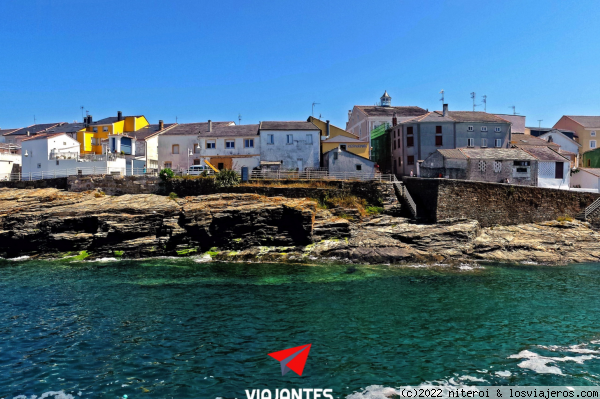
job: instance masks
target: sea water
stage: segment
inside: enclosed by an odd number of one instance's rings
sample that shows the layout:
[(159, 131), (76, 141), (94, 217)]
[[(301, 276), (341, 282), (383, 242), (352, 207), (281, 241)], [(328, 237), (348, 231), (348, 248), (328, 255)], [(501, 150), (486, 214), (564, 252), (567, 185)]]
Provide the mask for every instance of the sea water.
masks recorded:
[[(600, 264), (551, 267), (528, 265), (463, 267), (413, 265), (416, 267), (212, 263), (190, 258), (92, 262), (0, 260), (0, 398), (123, 398), (246, 398), (244, 390), (267, 389), (329, 388), (340, 398), (377, 398), (390, 389), (410, 385), (600, 385)], [(302, 377), (290, 372), (282, 377), (280, 364), (267, 354), (305, 344), (312, 344)]]

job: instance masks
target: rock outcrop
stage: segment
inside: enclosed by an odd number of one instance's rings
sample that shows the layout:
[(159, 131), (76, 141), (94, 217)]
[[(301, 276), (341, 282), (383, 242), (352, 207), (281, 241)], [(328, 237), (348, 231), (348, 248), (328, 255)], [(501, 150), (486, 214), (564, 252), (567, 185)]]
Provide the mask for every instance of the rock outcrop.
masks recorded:
[(319, 209), (313, 200), (262, 196), (254, 194), (223, 194), (171, 199), (167, 197), (149, 194), (112, 197), (95, 192), (66, 192), (54, 189), (0, 189), (0, 257), (33, 256), (58, 256), (85, 251), (86, 256), (97, 257), (117, 256), (136, 257), (171, 255), (205, 254), (217, 260), (240, 261), (284, 261), (321, 262), (327, 260), (362, 263), (387, 264), (410, 262), (486, 261), (550, 263), (595, 262), (600, 260), (600, 234), (587, 224), (576, 221), (557, 221), (518, 225), (482, 228), (477, 221), (466, 220), (434, 225), (415, 224), (404, 218), (383, 215), (352, 221), (335, 216), (327, 210)]

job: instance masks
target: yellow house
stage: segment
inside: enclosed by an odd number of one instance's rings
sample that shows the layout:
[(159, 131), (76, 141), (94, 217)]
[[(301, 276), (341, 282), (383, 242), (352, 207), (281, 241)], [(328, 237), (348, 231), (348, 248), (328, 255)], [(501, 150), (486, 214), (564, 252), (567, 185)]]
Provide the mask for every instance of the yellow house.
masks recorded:
[(367, 141), (361, 141), (358, 136), (329, 123), (329, 121), (323, 121), (312, 116), (307, 119), (321, 130), (321, 155), (333, 149), (340, 147), (345, 150), (365, 158), (369, 159), (369, 145)]
[(110, 117), (102, 119), (96, 122), (92, 122), (92, 116), (86, 117), (85, 128), (77, 132), (77, 141), (81, 144), (80, 153), (88, 153), (103, 154), (102, 141), (106, 139), (112, 134), (122, 134), (125, 132), (134, 132), (149, 125), (147, 119), (143, 116), (123, 116), (119, 110), (117, 117)]

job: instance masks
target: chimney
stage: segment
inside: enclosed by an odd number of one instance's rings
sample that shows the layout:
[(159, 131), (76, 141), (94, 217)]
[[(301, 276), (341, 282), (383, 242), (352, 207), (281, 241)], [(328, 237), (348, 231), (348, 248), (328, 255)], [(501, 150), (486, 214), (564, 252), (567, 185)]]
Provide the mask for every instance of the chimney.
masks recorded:
[(326, 136), (329, 137), (330, 135), (330, 122), (328, 119), (326, 122), (326, 132), (327, 132)]
[(163, 130), (164, 128), (164, 124), (163, 120), (159, 120), (159, 130)]
[(31, 132), (29, 131), (27, 131), (26, 134), (29, 138), (31, 136)]
[(352, 111), (353, 110), (349, 110), (348, 113), (348, 122), (349, 122), (351, 117)]
[(117, 121), (119, 121), (123, 120), (122, 116), (122, 112), (120, 111), (118, 111), (117, 116)]
[(88, 115), (88, 125), (91, 125), (93, 121), (92, 115)]
[(397, 113), (394, 112), (392, 120), (392, 125), (393, 127), (397, 126)]
[(212, 121), (210, 120), (208, 120), (208, 132), (212, 132)]
[(443, 115), (444, 117), (447, 116), (448, 110), (448, 104), (443, 104)]

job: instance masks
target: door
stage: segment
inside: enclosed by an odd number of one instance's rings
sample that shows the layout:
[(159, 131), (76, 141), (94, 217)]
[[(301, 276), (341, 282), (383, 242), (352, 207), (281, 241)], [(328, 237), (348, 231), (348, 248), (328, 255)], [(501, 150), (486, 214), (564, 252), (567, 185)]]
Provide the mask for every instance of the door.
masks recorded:
[(555, 165), (555, 179), (563, 179), (564, 177), (564, 162), (556, 162)]
[(303, 160), (301, 159), (297, 159), (297, 166), (299, 171), (302, 171), (303, 169)]

